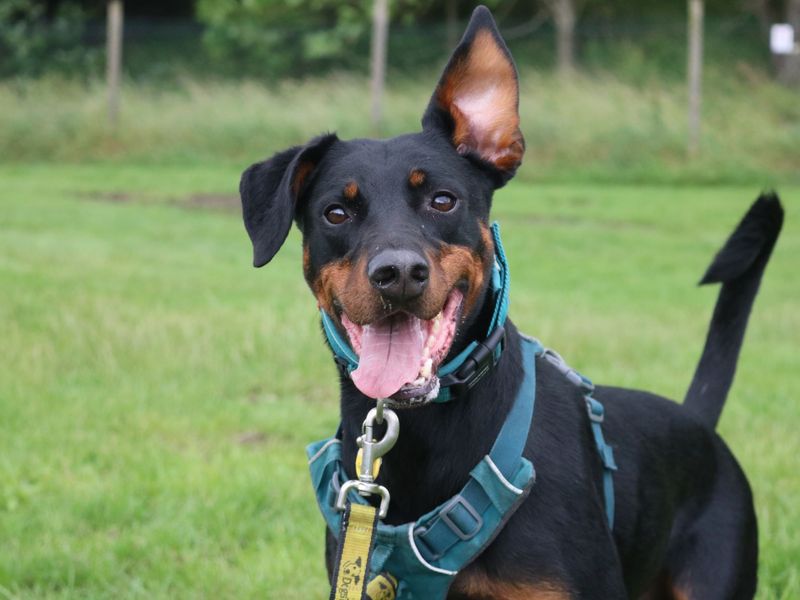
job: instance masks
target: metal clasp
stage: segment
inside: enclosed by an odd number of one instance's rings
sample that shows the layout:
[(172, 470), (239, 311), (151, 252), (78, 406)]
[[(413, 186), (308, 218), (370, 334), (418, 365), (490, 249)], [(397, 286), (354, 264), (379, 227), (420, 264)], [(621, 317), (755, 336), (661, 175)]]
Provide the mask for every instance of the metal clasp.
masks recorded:
[[(356, 489), (360, 495), (367, 497), (373, 495), (381, 495), (381, 501), (378, 515), (381, 519), (385, 517), (388, 511), (390, 495), (385, 487), (375, 483), (373, 473), (373, 467), (374, 463), (393, 448), (399, 436), (399, 420), (395, 412), (385, 406), (385, 400), (381, 399), (376, 407), (370, 410), (362, 425), (362, 435), (357, 438), (356, 442), (362, 452), (362, 456), (357, 480), (349, 480), (342, 485), (339, 491), (335, 506), (338, 511), (344, 511), (347, 499), (347, 493), (352, 489)], [(374, 425), (386, 422), (386, 431), (379, 441), (374, 439)]]

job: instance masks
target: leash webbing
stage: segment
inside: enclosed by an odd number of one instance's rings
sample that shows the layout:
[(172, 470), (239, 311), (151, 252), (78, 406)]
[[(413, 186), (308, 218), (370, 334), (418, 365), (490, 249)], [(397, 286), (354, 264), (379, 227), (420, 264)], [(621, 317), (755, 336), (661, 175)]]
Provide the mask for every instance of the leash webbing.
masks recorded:
[(331, 591), (330, 600), (366, 600), (367, 580), (369, 572), (369, 562), (373, 545), (378, 515), (376, 509), (369, 505), (355, 504), (348, 502), (343, 515), (333, 579), (334, 584)]

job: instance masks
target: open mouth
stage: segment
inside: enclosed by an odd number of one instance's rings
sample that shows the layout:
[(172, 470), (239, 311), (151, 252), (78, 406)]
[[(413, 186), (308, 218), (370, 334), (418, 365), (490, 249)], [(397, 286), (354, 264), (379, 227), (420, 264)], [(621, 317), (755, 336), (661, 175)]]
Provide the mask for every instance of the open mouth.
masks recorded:
[(447, 354), (454, 339), (464, 294), (454, 288), (450, 293), (440, 313), (430, 320), (424, 320), (405, 312), (399, 312), (372, 323), (361, 326), (354, 323), (343, 313), (341, 319), (349, 338), (353, 349), (359, 357), (359, 367), (351, 373), (351, 379), (359, 390), (367, 396), (374, 398), (390, 398), (398, 403), (410, 405), (427, 402), (439, 394), (439, 381), (436, 373), (439, 365)]

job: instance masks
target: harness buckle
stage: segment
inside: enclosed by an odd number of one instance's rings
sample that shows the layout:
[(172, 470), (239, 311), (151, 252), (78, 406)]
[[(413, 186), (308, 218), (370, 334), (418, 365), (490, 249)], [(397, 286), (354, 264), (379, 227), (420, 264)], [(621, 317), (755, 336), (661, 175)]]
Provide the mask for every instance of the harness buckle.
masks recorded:
[(588, 416), (591, 422), (595, 423), (602, 424), (604, 420), (604, 408), (602, 404), (591, 398), (585, 398), (586, 402)]
[(462, 366), (452, 373), (441, 378), (440, 383), (442, 388), (451, 388), (455, 395), (461, 395), (476, 385), (481, 378), (497, 363), (500, 354), (495, 351), (505, 345), (505, 328), (499, 324), (484, 341), (478, 343), (473, 351), (466, 357)]
[(594, 391), (595, 387), (592, 381), (582, 375), (576, 370), (569, 366), (560, 354), (554, 350), (546, 348), (542, 356), (552, 365), (571, 383), (582, 390), (586, 394), (590, 394)]
[[(483, 519), (473, 506), (460, 494), (453, 497), (441, 511), (438, 516), (446, 523), (452, 532), (463, 541), (467, 541), (477, 535), (483, 526)], [(456, 519), (463, 521), (463, 519), (451, 516), (458, 507), (462, 507), (466, 512), (474, 521), (474, 525), (471, 530), (465, 531), (456, 521)]]
[[(441, 520), (453, 534), (462, 541), (468, 541), (477, 535), (483, 527), (484, 521), (482, 517), (471, 503), (463, 495), (458, 494), (443, 505), (436, 518)], [(416, 526), (413, 530), (413, 536), (417, 547), (427, 561), (438, 561), (452, 545), (452, 543), (442, 544), (441, 540), (437, 540), (433, 533), (429, 533), (438, 521), (434, 520), (425, 526)], [(469, 519), (473, 523), (466, 523)]]

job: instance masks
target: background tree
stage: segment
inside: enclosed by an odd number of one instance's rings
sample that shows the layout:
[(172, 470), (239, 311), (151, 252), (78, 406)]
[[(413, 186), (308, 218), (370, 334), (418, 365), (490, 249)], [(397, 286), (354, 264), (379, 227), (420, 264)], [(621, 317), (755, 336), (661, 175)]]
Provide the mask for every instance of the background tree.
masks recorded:
[(568, 75), (574, 72), (576, 67), (576, 27), (578, 12), (582, 4), (582, 0), (543, 0), (546, 6), (552, 16), (556, 31), (556, 56), (558, 72), (563, 75)]
[[(800, 54), (796, 54), (777, 57), (778, 78), (783, 82), (790, 85), (800, 85)], [(791, 24), (794, 28), (796, 44), (800, 37), (800, 0), (786, 0), (784, 12), (784, 22)]]

